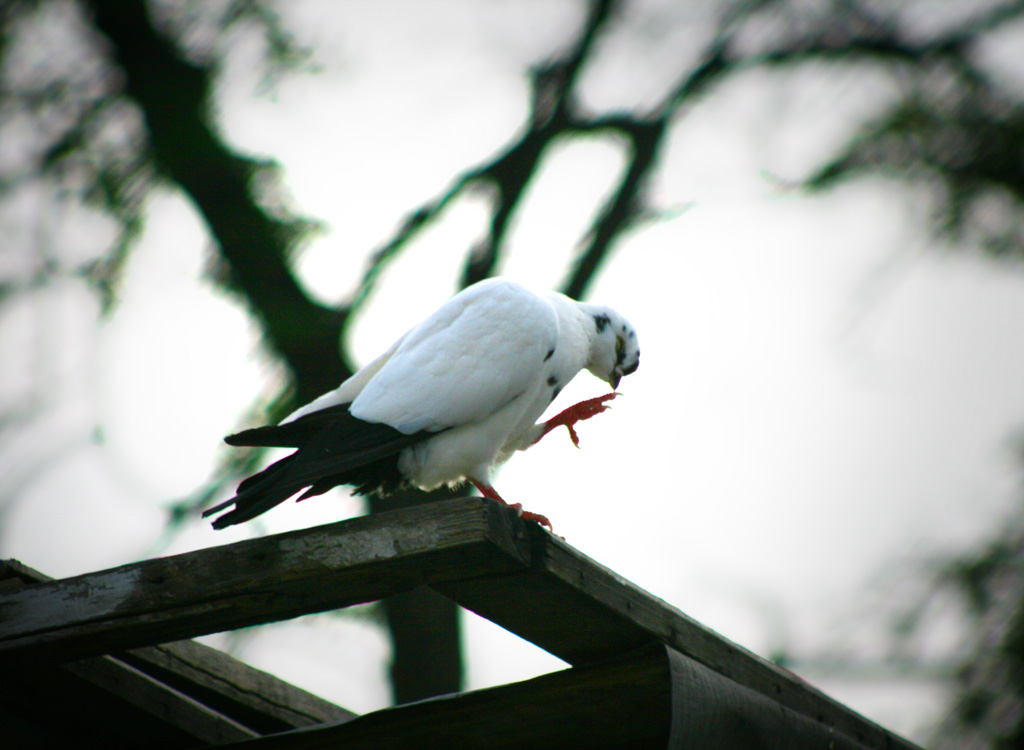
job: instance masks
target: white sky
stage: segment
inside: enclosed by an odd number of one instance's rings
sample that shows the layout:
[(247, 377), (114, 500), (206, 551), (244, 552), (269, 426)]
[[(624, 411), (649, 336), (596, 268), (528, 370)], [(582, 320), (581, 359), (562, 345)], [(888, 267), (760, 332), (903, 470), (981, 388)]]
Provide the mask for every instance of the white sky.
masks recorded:
[[(784, 80), (752, 73), (715, 94), (676, 126), (653, 196), (659, 207), (691, 206), (676, 219), (635, 232), (622, 244), (590, 296), (629, 316), (641, 336), (642, 368), (624, 381), (613, 411), (581, 426), (580, 452), (557, 433), (504, 468), (496, 480), (503, 495), (549, 516), (570, 544), (741, 644), (764, 655), (782, 644), (804, 652), (831, 645), (877, 656), (880, 642), (849, 624), (884, 622), (876, 609), (912, 561), (968, 547), (998, 526), (1014, 503), (1019, 474), (1008, 440), (1024, 419), (1024, 280), (1019, 273), (930, 248), (919, 230), (926, 203), (895, 185), (863, 182), (814, 200), (784, 192), (764, 174), (795, 178), (842, 140), (887, 95), (883, 83), (868, 76), (810, 71)], [(146, 235), (131, 260), (118, 312), (95, 333), (87, 302), (67, 294), (20, 313), (35, 324), (44, 313), (59, 333), (36, 347), (50, 360), (61, 396), (47, 418), (24, 435), (24, 450), (0, 452), (0, 467), (25, 486), (8, 517), (0, 551), (58, 577), (119, 564), (142, 556), (160, 533), (160, 502), (189, 492), (208, 475), (224, 435), (275, 375), (257, 355), (254, 330), (240, 309), (199, 280), (208, 241), (187, 202), (163, 192), (154, 198)], [(458, 171), (488, 157), (516, 132), (526, 111), (523, 67), (550, 52), (579, 17), (576, 3), (305, 2), (289, 3), (285, 22), (316, 51), (322, 74), (285, 79), (275, 99), (255, 98), (254, 44), (244, 40), (229, 65), (220, 99), (223, 128), (236, 148), (279, 159), (298, 208), (331, 226), (300, 260), (302, 278), (312, 292), (331, 302), (349, 295), (366, 256), (411, 208), (439, 193)], [(257, 636), (242, 656), (359, 712), (386, 704), (386, 643), (378, 629), (364, 620), (319, 617), (286, 624)], [(616, 143), (596, 140), (563, 148), (553, 157), (517, 222), (505, 271), (537, 285), (557, 285), (579, 233), (623, 162)], [(365, 362), (450, 295), (465, 251), (481, 232), (485, 217), (479, 197), (462, 200), (391, 269), (355, 332), (355, 352)], [(665, 83), (649, 72), (671, 66), (679, 40), (661, 31), (647, 42), (651, 57), (639, 60), (627, 39), (614, 41), (584, 86), (595, 108), (654, 101)], [(943, 709), (936, 685), (878, 685), (811, 677), (839, 698), (899, 731), (915, 734)], [(475, 619), (468, 623), (470, 687), (509, 681), (555, 668), (561, 663)], [(270, 531), (324, 523), (362, 512), (360, 502), (339, 496), (279, 508), (265, 518)], [(169, 552), (227, 543), (255, 532), (251, 527), (214, 533), (204, 523), (177, 538)], [(559, 398), (557, 408), (606, 389), (584, 374)], [(23, 334), (7, 320), (0, 348), (24, 346)], [(21, 454), (48, 457), (47, 470), (36, 477)], [(97, 422), (105, 428), (102, 446), (85, 440)]]

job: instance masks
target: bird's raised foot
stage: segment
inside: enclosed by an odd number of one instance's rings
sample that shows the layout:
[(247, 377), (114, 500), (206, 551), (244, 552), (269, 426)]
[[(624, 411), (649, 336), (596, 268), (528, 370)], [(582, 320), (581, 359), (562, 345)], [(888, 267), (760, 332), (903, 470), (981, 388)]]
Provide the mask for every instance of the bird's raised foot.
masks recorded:
[(552, 430), (560, 426), (565, 426), (569, 432), (570, 438), (575, 446), (579, 448), (579, 438), (574, 428), (575, 423), (592, 417), (605, 411), (611, 407), (606, 402), (618, 397), (619, 393), (614, 391), (611, 393), (582, 401), (567, 408), (545, 422), (543, 431), (537, 440)]

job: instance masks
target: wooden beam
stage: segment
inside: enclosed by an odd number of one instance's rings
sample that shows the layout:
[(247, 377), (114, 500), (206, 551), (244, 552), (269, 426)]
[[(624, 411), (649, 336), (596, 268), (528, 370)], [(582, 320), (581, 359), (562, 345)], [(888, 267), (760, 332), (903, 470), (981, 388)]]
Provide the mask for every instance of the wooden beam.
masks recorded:
[(812, 717), (786, 707), (760, 693), (745, 687), (669, 647), (665, 647), (670, 666), (672, 689), (672, 708), (671, 731), (667, 747), (671, 750), (697, 748), (704, 750), (779, 750), (808, 750), (826, 748), (830, 750), (863, 750), (880, 747), (908, 747), (909, 743), (879, 746), (877, 737), (863, 732), (864, 726), (855, 727), (857, 733), (852, 736), (840, 732), (832, 724), (833, 713), (824, 713)]
[(428, 747), (492, 750), (546, 750), (550, 748), (586, 748), (590, 750), (665, 749), (671, 725), (671, 674), (664, 647), (656, 645), (638, 652), (622, 654), (602, 662), (558, 671), (518, 683), (431, 699), (362, 715), (350, 722), (290, 732), (225, 746), (225, 750), (319, 750), (334, 748), (349, 750), (417, 750)]
[(560, 539), (490, 501), (464, 498), (362, 517), (339, 523), (132, 565), (72, 579), (37, 584), (20, 591), (0, 593), (0, 666), (33, 660), (66, 660), (271, 621), (377, 599), (424, 583), (457, 602), (577, 666), (587, 666), (646, 645), (663, 643), (738, 685), (866, 747), (909, 750), (915, 746), (856, 714), (790, 673), (737, 646), (575, 550)]
[(323, 750), (341, 747), (351, 750), (417, 750), (424, 747), (446, 747), (521, 750), (574, 747), (591, 749), (636, 748), (723, 750), (753, 750), (829, 748), (833, 750), (864, 750), (873, 746), (841, 733), (826, 724), (784, 707), (662, 644), (652, 644), (626, 654), (512, 684), (428, 700), (366, 714), (353, 721), (243, 741), (225, 746), (225, 750)]
[(72, 674), (104, 690), (129, 704), (205, 744), (216, 745), (259, 736), (256, 732), (215, 711), (191, 697), (171, 688), (140, 671), (109, 656), (83, 660), (63, 667)]
[[(242, 662), (218, 650), (193, 641), (186, 640), (121, 652), (116, 659), (104, 657), (76, 662), (60, 667), (50, 667), (50, 675), (54, 669), (63, 669), (95, 685), (109, 686), (111, 680), (89, 679), (88, 664), (102, 661), (101, 669), (105, 672), (119, 667), (126, 673), (114, 681), (126, 684), (136, 677), (130, 673), (137, 671), (203, 704), (221, 715), (263, 735), (328, 722), (339, 722), (354, 718), (356, 714)], [(52, 578), (14, 560), (0, 561), (0, 592), (12, 592)]]
[(164, 750), (182, 750), (251, 734), (221, 716), (149, 679), (111, 657), (97, 657), (70, 665), (32, 666), (0, 677), (0, 745), (6, 748), (64, 748), (86, 744), (113, 750), (142, 747)]
[(916, 746), (868, 720), (818, 690), (793, 673), (763, 659), (709, 629), (576, 550), (561, 539), (530, 524), (530, 567), (484, 578), (452, 579), (435, 584), (435, 588), (467, 608), (574, 665), (585, 664), (653, 642), (662, 642), (716, 672), (774, 702), (861, 741), (865, 747), (910, 750)]
[[(217, 650), (192, 641), (181, 641), (133, 650), (119, 654), (119, 660), (179, 691), (262, 735), (329, 722), (340, 722), (356, 718), (356, 714), (258, 669), (252, 667)], [(80, 661), (67, 666), (72, 669)]]
[(419, 585), (497, 573), (523, 567), (522, 546), (512, 536), (525, 526), (511, 511), (479, 498), (464, 498), (351, 519), (344, 522), (137, 563), (66, 579), (43, 582), (0, 594), (0, 667), (23, 662), (62, 662), (263, 623), (370, 601)]

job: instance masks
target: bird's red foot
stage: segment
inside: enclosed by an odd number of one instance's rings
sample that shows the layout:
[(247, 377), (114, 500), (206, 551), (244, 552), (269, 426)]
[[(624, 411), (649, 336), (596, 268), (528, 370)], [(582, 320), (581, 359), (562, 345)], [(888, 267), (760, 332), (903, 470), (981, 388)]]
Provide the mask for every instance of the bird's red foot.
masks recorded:
[(605, 395), (585, 400), (567, 408), (544, 423), (542, 432), (535, 442), (552, 430), (560, 426), (565, 426), (569, 432), (570, 438), (575, 446), (579, 448), (579, 438), (574, 428), (575, 423), (592, 417), (610, 408), (607, 402), (620, 395), (617, 391)]
[(544, 515), (528, 511), (521, 510), (521, 505), (517, 510), (518, 515), (525, 520), (532, 521), (547, 527), (549, 531), (553, 532), (553, 527), (549, 519)]
[(510, 508), (516, 512), (519, 517), (529, 521), (533, 521), (546, 527), (553, 532), (553, 526), (546, 516), (528, 511), (524, 511), (520, 503), (510, 504), (501, 497), (494, 488), (489, 485), (481, 483), (471, 479), (471, 483), (480, 491), (483, 496), (496, 501), (505, 506)]

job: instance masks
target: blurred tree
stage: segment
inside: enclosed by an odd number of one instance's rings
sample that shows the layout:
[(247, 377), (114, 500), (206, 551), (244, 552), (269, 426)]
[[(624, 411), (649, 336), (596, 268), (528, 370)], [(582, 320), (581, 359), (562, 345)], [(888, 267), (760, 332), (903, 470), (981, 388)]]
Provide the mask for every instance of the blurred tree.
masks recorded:
[(1017, 748), (1024, 746), (1024, 521), (1019, 517), (978, 552), (949, 562), (943, 568), (940, 580), (946, 587), (962, 596), (974, 621), (969, 641), (969, 655), (960, 666), (957, 674), (958, 690), (955, 704), (937, 733), (934, 747), (954, 749)]
[[(4, 63), (0, 134), (17, 135), (35, 145), (0, 163), (0, 197), (8, 201), (27, 184), (46, 185), (58, 199), (96, 207), (116, 221), (115, 239), (83, 263), (40, 252), (0, 286), (7, 297), (67, 275), (87, 281), (109, 309), (130, 240), (139, 232), (145, 194), (158, 181), (176, 185), (194, 202), (216, 244), (215, 279), (248, 303), (270, 349), (287, 366), (291, 386), (271, 410), (276, 416), (334, 386), (353, 369), (345, 338), (349, 323), (380, 279), (382, 271), (462, 192), (484, 186), (492, 197), (489, 228), (465, 257), (462, 280), (466, 285), (494, 273), (505, 250), (510, 221), (554, 144), (580, 136), (605, 135), (620, 145), (626, 161), (606, 201), (584, 234), (562, 287), (570, 296), (582, 296), (625, 233), (661, 213), (648, 203), (648, 189), (671, 129), (717, 87), (755, 68), (784, 76), (801, 69), (835, 66), (880, 74), (890, 83), (853, 140), (800, 182), (809, 190), (822, 190), (868, 174), (931, 189), (937, 230), (963, 248), (978, 247), (995, 259), (1021, 258), (1024, 251), (1021, 217), (1024, 206), (1024, 116), (1018, 59), (1006, 54), (1006, 38), (1021, 40), (1024, 2), (875, 2), (851, 0), (729, 0), (692, 4), (589, 0), (578, 32), (556, 53), (528, 70), (531, 98), (526, 123), (504, 148), (483, 163), (466, 168), (441, 194), (410, 211), (401, 227), (376, 250), (350, 301), (329, 307), (311, 300), (297, 281), (289, 258), (315, 223), (295, 216), (276, 196), (274, 166), (235, 154), (220, 137), (211, 118), (211, 89), (233, 24), (257, 24), (264, 30), (272, 69), (301, 64), (303, 57), (263, 1), (208, 3), (184, 0), (11, 0), (0, 8)], [(386, 604), (395, 644), (395, 700), (403, 701), (458, 689), (461, 672), (455, 609), (428, 593), (416, 592)], [(612, 43), (623, 34), (677, 33), (675, 53), (659, 73), (667, 82), (650, 101), (601, 108), (588, 102), (585, 79), (610, 55), (624, 53)], [(62, 18), (75, 42), (56, 53), (61, 41), (38, 36), (48, 16)], [(180, 520), (221, 490), (219, 480), (174, 511)], [(415, 492), (404, 498), (371, 500), (372, 510), (433, 498)], [(960, 578), (983, 579), (994, 566), (965, 565)], [(1024, 678), (1018, 667), (1010, 670), (1013, 695), (1024, 695)], [(961, 711), (962, 720), (983, 725), (985, 710)], [(1017, 726), (1004, 736), (1020, 737), (1024, 711), (1017, 710)], [(1022, 600), (1017, 595), (1009, 621), (1020, 621)], [(413, 653), (434, 657), (429, 664), (407, 661)], [(643, 43), (628, 52), (643, 57)]]
[[(116, 281), (130, 243), (141, 227), (145, 195), (160, 181), (181, 188), (202, 215), (215, 242), (214, 279), (225, 288), (242, 296), (259, 322), (265, 341), (290, 372), (290, 387), (273, 410), (279, 414), (330, 389), (352, 372), (347, 352), (338, 348), (351, 308), (328, 308), (311, 300), (297, 282), (288, 261), (314, 223), (294, 217), (274, 196), (275, 166), (235, 154), (217, 132), (211, 117), (211, 92), (228, 30), (238, 23), (257, 23), (265, 32), (271, 70), (300, 64), (304, 57), (261, 2), (218, 3), (68, 2), (47, 2), (12, 2), (2, 6), (4, 57), (7, 71), (2, 96), (7, 136), (22, 140), (22, 160), (6, 167), (2, 185), (6, 197), (39, 184), (53, 190), (60, 200), (96, 207), (117, 220), (116, 240), (93, 257), (72, 265), (47, 257), (50, 248), (24, 242), (9, 249), (25, 259), (20, 273), (5, 279), (0, 291), (6, 298), (67, 277), (81, 279), (95, 289), (108, 311), (116, 299)], [(413, 645), (396, 644), (396, 676), (412, 673), (414, 679), (395, 681), (396, 699), (403, 701), (458, 689), (461, 678), (454, 604), (425, 611), (421, 628), (404, 628), (400, 637)], [(444, 654), (444, 666), (424, 675), (401, 666), (406, 654), (421, 652)], [(214, 495), (228, 477), (257, 460), (255, 455), (226, 469), (224, 476), (200, 493), (204, 501)], [(190, 503), (172, 508), (172, 524), (197, 511)], [(6, 420), (11, 431), (23, 429), (30, 416)], [(416, 618), (418, 599), (406, 597), (404, 610), (412, 607)], [(387, 611), (402, 617), (402, 602)]]
[[(898, 95), (836, 155), (804, 181), (809, 190), (824, 190), (865, 175), (899, 180), (930, 190), (933, 209), (933, 231), (949, 248), (980, 251), (995, 261), (1024, 261), (1024, 69), (1019, 51), (1024, 43), (1024, 2), (958, 3), (957, 4), (840, 2), (808, 25), (792, 24), (797, 31), (787, 44), (767, 47), (753, 56), (770, 65), (790, 66), (815, 60), (833, 63), (882, 65), (898, 84)], [(970, 654), (959, 669), (956, 705), (935, 736), (936, 748), (1018, 748), (1024, 745), (1024, 535), (1019, 518), (976, 554), (947, 562), (939, 577), (943, 587), (961, 593), (974, 622)]]
[[(594, 230), (590, 246), (579, 262), (566, 289), (577, 296), (585, 290), (612, 243), (637, 212), (639, 194), (664, 128), (665, 115), (653, 126), (629, 121), (593, 123), (570, 118), (570, 93), (576, 77), (613, 4), (596, 2), (580, 36), (567, 51), (534, 71), (535, 95), (531, 127), (506, 153), (461, 178), (449, 194), (434, 205), (414, 212), (398, 235), (379, 252), (352, 303), (329, 308), (308, 298), (289, 265), (290, 256), (314, 223), (295, 217), (274, 198), (274, 164), (256, 162), (231, 151), (211, 121), (211, 92), (226, 30), (241, 21), (256, 22), (265, 29), (273, 64), (295, 64), (302, 56), (262, 2), (250, 0), (221, 4), (108, 0), (28, 2), (6, 4), (2, 17), (7, 59), (25, 67), (24, 81), (12, 76), (3, 94), (9, 108), (52, 126), (37, 143), (38, 156), (9, 176), (10, 186), (34, 179), (75, 190), (79, 202), (100, 207), (120, 223), (119, 241), (97, 258), (70, 271), (95, 287), (108, 310), (115, 297), (116, 277), (142, 219), (144, 194), (159, 180), (180, 187), (203, 217), (216, 245), (215, 279), (227, 289), (242, 296), (259, 323), (268, 346), (289, 369), (291, 386), (272, 410), (280, 415), (330, 389), (353, 372), (343, 338), (348, 323), (369, 292), (381, 268), (460, 191), (472, 183), (488, 182), (498, 188), (491, 233), (467, 258), (464, 285), (493, 273), (510, 217), (537, 169), (542, 152), (561, 134), (614, 128), (627, 134), (635, 147), (634, 165)], [(399, 703), (460, 689), (462, 671), (455, 604), (422, 589), (384, 603), (394, 643), (392, 672), (394, 699)], [(47, 66), (48, 49), (18, 49), (17, 44), (47, 22), (47, 14), (64, 17), (66, 31), (84, 48), (75, 60)], [(439, 498), (450, 491), (370, 499), (372, 511)], [(172, 508), (172, 523), (196, 511), (197, 502)], [(223, 477), (198, 494), (202, 505), (223, 485)], [(84, 62), (91, 74), (85, 81), (77, 64)]]

